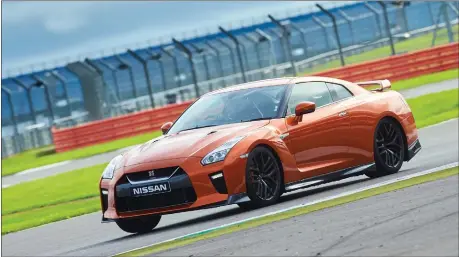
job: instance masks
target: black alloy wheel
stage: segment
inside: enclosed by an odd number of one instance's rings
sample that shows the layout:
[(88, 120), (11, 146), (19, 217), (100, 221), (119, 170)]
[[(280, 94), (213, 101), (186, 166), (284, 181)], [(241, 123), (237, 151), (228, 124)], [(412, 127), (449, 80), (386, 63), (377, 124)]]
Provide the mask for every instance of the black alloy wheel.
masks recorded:
[(245, 209), (249, 209), (261, 207), (277, 202), (282, 192), (282, 174), (280, 165), (272, 152), (267, 147), (257, 147), (249, 154), (246, 167), (246, 178), (247, 194), (251, 201), (246, 203), (239, 204), (239, 206)]
[(381, 120), (376, 129), (374, 143), (374, 155), (376, 170), (370, 171), (367, 175), (370, 177), (377, 177), (395, 173), (399, 171), (403, 163), (405, 156), (405, 143), (402, 130), (398, 124), (394, 121), (388, 118)]

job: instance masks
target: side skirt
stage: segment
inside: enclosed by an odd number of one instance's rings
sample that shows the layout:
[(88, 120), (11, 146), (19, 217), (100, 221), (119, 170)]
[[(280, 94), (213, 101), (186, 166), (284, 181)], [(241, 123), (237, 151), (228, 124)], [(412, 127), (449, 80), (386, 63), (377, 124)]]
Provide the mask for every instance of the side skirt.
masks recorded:
[(363, 174), (365, 170), (370, 168), (374, 166), (374, 162), (369, 164), (363, 165), (349, 168), (323, 175), (305, 179), (296, 182), (292, 182), (285, 185), (285, 191), (287, 192), (303, 188), (305, 188), (322, 184), (339, 180), (354, 176), (358, 176)]

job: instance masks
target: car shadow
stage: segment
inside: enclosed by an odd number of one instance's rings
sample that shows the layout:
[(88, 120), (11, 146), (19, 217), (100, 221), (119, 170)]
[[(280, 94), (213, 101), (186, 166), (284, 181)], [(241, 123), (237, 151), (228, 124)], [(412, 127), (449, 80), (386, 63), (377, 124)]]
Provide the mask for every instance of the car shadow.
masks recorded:
[[(204, 215), (200, 217), (182, 221), (155, 229), (150, 232), (142, 234), (135, 234), (129, 235), (111, 240), (99, 244), (113, 243), (119, 241), (125, 240), (131, 238), (139, 238), (152, 235), (163, 232), (186, 226), (193, 225), (223, 218), (233, 215), (239, 214), (245, 212), (253, 212), (251, 211), (245, 211), (240, 208), (233, 208), (235, 209), (226, 210), (212, 214)], [(331, 190), (341, 188), (369, 180), (370, 179), (365, 177), (360, 179), (355, 179), (351, 181), (336, 182), (332, 185), (324, 184), (308, 189), (302, 189), (302, 191), (294, 192), (288, 194), (281, 197), (279, 202), (283, 203), (296, 200), (301, 198)]]

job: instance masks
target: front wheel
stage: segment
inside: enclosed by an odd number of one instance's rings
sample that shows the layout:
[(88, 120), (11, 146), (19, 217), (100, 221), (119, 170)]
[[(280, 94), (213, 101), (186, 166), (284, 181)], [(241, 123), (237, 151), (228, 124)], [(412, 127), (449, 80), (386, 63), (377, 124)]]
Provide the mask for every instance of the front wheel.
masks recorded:
[(116, 223), (117, 224), (119, 228), (128, 233), (146, 233), (152, 231), (158, 224), (161, 218), (161, 215), (156, 215), (154, 216), (149, 216), (134, 218), (117, 220)]
[(368, 177), (373, 178), (387, 175), (397, 173), (400, 169), (403, 163), (405, 155), (405, 144), (403, 136), (403, 132), (396, 122), (390, 119), (384, 119), (379, 122), (376, 128), (374, 140), (374, 151), (375, 169), (369, 171), (365, 173)]
[(249, 202), (238, 204), (243, 209), (253, 209), (270, 205), (278, 201), (282, 192), (282, 175), (281, 168), (273, 153), (267, 147), (257, 147), (249, 154), (246, 169), (246, 180), (247, 194), (251, 201)]

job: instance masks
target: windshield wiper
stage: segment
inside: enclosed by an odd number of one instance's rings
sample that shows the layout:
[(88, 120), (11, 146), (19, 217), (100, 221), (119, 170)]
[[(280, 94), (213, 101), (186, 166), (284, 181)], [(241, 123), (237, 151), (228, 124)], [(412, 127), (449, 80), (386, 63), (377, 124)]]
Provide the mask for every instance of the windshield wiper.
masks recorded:
[(271, 117), (263, 117), (265, 118), (261, 117), (260, 118), (256, 118), (248, 120), (241, 120), (241, 122), (248, 122), (261, 120), (272, 119)]
[(211, 124), (213, 125), (199, 126), (193, 127), (185, 129), (182, 130), (177, 133), (179, 133), (183, 131), (185, 131), (197, 129), (209, 127), (218, 126), (218, 124)]

